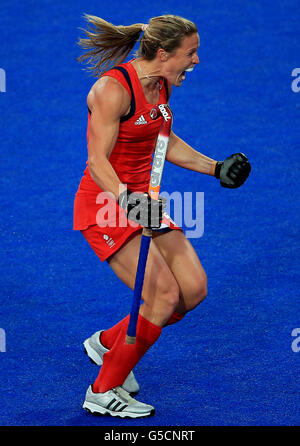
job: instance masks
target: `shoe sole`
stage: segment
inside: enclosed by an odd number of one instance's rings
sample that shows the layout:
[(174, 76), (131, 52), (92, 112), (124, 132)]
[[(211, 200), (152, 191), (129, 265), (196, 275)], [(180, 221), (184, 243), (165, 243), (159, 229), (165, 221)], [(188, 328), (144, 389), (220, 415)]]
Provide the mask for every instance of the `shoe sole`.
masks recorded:
[(97, 365), (99, 366), (103, 364), (102, 358), (101, 357), (90, 345), (87, 338), (83, 343), (85, 352), (93, 364)]
[(93, 415), (109, 415), (114, 417), (129, 418), (136, 418), (149, 417), (154, 415), (155, 413), (155, 409), (154, 409), (149, 412), (142, 414), (123, 412), (114, 412), (107, 409), (96, 404), (88, 402), (84, 402), (83, 407), (84, 410)]

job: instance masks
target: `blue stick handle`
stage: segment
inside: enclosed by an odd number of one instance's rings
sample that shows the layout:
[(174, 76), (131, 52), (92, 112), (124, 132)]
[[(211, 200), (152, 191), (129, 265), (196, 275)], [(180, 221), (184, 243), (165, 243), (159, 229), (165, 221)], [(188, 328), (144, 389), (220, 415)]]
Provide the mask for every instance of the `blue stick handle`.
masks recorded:
[(127, 344), (135, 344), (137, 322), (139, 311), (144, 279), (147, 260), (152, 233), (151, 229), (144, 228), (142, 233), (140, 249), (138, 264), (137, 269), (133, 300), (132, 305), (126, 339)]

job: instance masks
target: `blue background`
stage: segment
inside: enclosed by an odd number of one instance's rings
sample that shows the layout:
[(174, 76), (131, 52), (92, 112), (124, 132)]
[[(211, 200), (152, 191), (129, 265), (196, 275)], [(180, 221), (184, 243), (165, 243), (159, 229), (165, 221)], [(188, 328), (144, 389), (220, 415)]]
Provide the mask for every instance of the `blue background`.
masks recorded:
[[(300, 327), (299, 282), (299, 185), (300, 94), (292, 91), (292, 70), (299, 66), (299, 2), (271, 0), (246, 2), (242, 0), (146, 1), (42, 0), (1, 0), (0, 67), (6, 70), (6, 93), (0, 93), (1, 191), (1, 289), (0, 326), (6, 332), (6, 352), (0, 352), (0, 425), (54, 425), (159, 426), (298, 425), (300, 420), (299, 375), (300, 353), (292, 350), (292, 329)], [(174, 88), (171, 100), (175, 132), (198, 150), (218, 161), (240, 150), (246, 153), (253, 167), (250, 177), (242, 188), (235, 190), (222, 189), (217, 180), (167, 164), (163, 179), (164, 191), (204, 192), (205, 216), (204, 235), (191, 240), (208, 275), (209, 292), (206, 300), (180, 323), (164, 329), (163, 334), (134, 370), (141, 387), (140, 400), (156, 406), (156, 417), (137, 420), (125, 420), (87, 415), (81, 407), (87, 387), (97, 376), (98, 370), (83, 353), (82, 341), (96, 330), (110, 327), (130, 311), (132, 293), (118, 281), (105, 263), (101, 264), (80, 233), (72, 230), (73, 199), (86, 162), (86, 96), (94, 81), (76, 60), (81, 52), (76, 43), (84, 26), (83, 13), (97, 15), (116, 24), (147, 23), (150, 17), (170, 13), (185, 16), (197, 23), (201, 40), (199, 66), (187, 76), (181, 88)]]

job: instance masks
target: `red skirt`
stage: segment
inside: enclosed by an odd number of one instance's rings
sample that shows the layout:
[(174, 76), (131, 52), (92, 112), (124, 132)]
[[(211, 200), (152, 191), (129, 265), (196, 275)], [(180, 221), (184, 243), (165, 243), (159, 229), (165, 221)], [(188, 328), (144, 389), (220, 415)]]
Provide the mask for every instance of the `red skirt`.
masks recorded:
[[(106, 260), (123, 246), (128, 239), (135, 233), (141, 233), (143, 228), (141, 226), (127, 220), (127, 224), (122, 227), (109, 225), (102, 227), (97, 224), (91, 225), (87, 229), (81, 230), (81, 232), (93, 250), (102, 262)], [(167, 232), (171, 230), (182, 230), (165, 212), (160, 228), (154, 230), (152, 231)]]

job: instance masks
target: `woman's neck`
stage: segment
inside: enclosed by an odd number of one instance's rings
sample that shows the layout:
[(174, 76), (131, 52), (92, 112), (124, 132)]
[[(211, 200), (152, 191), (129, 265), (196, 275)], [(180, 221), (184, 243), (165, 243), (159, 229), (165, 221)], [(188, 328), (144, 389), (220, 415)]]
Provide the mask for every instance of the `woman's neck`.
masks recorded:
[(156, 61), (148, 61), (144, 59), (139, 58), (134, 60), (133, 64), (139, 78), (142, 86), (148, 91), (154, 91), (161, 88), (162, 83), (161, 82), (162, 76), (160, 75), (160, 71), (155, 62)]

